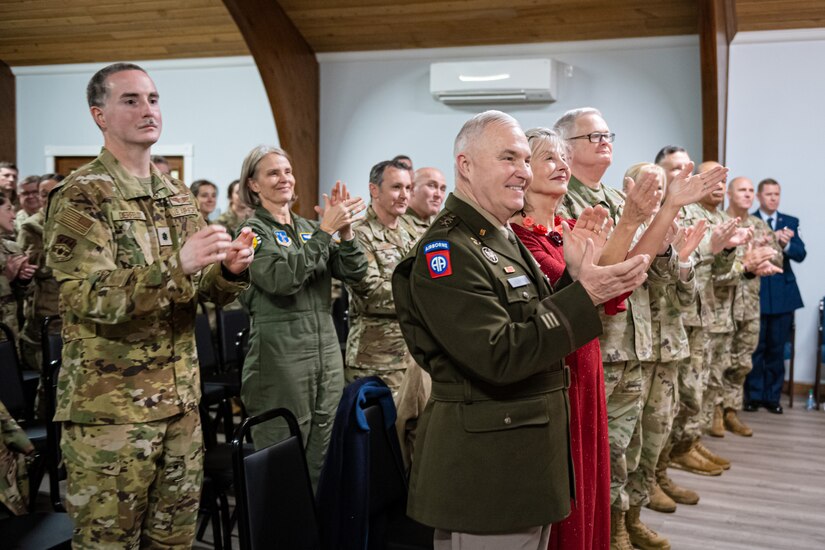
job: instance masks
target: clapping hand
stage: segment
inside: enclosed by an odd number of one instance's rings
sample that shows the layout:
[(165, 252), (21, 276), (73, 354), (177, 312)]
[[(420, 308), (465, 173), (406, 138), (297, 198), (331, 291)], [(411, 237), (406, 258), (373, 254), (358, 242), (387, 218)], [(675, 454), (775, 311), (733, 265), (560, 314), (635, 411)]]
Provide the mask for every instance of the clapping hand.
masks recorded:
[(694, 165), (691, 161), (684, 168), (671, 182), (668, 186), (665, 201), (679, 208), (698, 201), (713, 191), (718, 184), (725, 181), (729, 170), (725, 167), (719, 166), (700, 174), (691, 175)]
[(641, 173), (638, 177), (636, 182), (630, 177), (625, 178), (625, 186), (628, 190), (622, 214), (622, 217), (635, 225), (639, 225), (645, 222), (655, 212), (656, 208), (661, 202), (662, 192), (658, 187), (659, 182), (655, 172), (646, 171)]
[(583, 254), (587, 239), (591, 239), (594, 244), (594, 254), (597, 264), (599, 259), (613, 227), (613, 220), (609, 218), (609, 213), (603, 206), (586, 207), (577, 220), (574, 228), (570, 230), (565, 221), (561, 222), (565, 232), (565, 251), (569, 243), (579, 256)]
[(677, 252), (680, 262), (687, 262), (704, 237), (706, 224), (705, 220), (699, 220), (695, 225), (687, 227), (681, 228), (681, 234), (674, 239), (673, 246)]
[(324, 207), (315, 206), (315, 210), (320, 219), (321, 229), (331, 235), (337, 231), (343, 240), (353, 239), (351, 224), (357, 215), (366, 209), (366, 205), (360, 197), (351, 198), (346, 185), (339, 180), (332, 189), (329, 195), (323, 194)]
[(786, 227), (776, 231), (776, 236), (780, 246), (784, 248), (795, 234), (794, 231)]

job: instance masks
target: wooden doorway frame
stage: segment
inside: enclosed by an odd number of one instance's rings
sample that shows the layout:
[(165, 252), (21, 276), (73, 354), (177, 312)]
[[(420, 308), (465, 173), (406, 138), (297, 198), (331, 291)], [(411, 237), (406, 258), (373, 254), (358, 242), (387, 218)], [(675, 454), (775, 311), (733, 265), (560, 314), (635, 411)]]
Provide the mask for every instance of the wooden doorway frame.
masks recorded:
[[(100, 153), (101, 145), (93, 145), (89, 146), (45, 146), (45, 173), (52, 173), (55, 169), (55, 157), (88, 156), (95, 157)], [(193, 155), (193, 144), (183, 144), (181, 145), (157, 145), (152, 148), (152, 155), (171, 156), (179, 156), (183, 157), (184, 163), (183, 169), (184, 173), (184, 183), (188, 186), (193, 181), (192, 174), (194, 160)]]

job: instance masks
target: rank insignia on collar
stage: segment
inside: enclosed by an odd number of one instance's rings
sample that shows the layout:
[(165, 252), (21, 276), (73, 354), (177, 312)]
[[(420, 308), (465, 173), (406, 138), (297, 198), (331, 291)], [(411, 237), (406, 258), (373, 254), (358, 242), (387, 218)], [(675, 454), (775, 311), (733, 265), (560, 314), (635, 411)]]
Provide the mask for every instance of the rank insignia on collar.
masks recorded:
[(479, 236), (483, 236), (482, 237), (486, 235), (486, 229), (483, 228), (479, 230)]
[(490, 248), (485, 246), (481, 250), (486, 259), (490, 261), (491, 263), (496, 264), (498, 263), (499, 259), (496, 253)]
[(470, 239), (472, 243), (476, 245), (480, 245), (481, 244), (479, 240), (474, 237), (471, 236)]
[(455, 219), (455, 215), (448, 214), (443, 217), (440, 221), (441, 226), (445, 227), (449, 227), (453, 223)]
[(275, 237), (277, 242), (282, 246), (288, 247), (291, 246), (292, 242), (286, 231), (280, 230), (274, 232)]

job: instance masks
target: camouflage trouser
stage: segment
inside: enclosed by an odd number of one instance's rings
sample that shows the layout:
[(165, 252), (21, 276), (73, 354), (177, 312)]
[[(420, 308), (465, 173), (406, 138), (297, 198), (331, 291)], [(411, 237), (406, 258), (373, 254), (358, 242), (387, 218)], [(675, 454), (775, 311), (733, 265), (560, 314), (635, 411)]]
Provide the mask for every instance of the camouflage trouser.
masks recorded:
[(608, 428), (611, 456), (611, 504), (614, 509), (629, 510), (629, 499), (626, 490), (628, 471), (627, 450), (642, 410), (642, 369), (639, 361), (629, 361), (616, 363), (604, 363), (604, 377), (608, 422)]
[(87, 425), (68, 422), (64, 424), (61, 446), (68, 474), (66, 502), (69, 514), (74, 524), (73, 549), (189, 548), (193, 545), (202, 479), (203, 450), (199, 416), (197, 408), (176, 417), (147, 423), (114, 425)]
[(702, 327), (687, 326), (687, 332), (691, 357), (678, 361), (678, 389), (677, 393), (679, 401), (678, 411), (674, 419), (669, 442), (662, 452), (663, 460), (669, 461), (671, 448), (676, 455), (687, 451), (701, 435), (701, 428), (699, 420), (702, 404), (704, 385), (703, 381), (706, 361), (705, 333)]
[(701, 417), (701, 424), (703, 432), (710, 429), (716, 407), (721, 406), (723, 402), (723, 396), (727, 387), (724, 374), (733, 367), (732, 356), (732, 351), (734, 332), (726, 333), (714, 333), (708, 334), (708, 351), (707, 383), (703, 399)]
[(389, 387), (392, 392), (394, 399), (397, 399), (397, 395), (401, 387), (406, 369), (406, 360), (399, 363), (395, 369), (373, 368), (363, 365), (345, 367), (345, 383), (349, 384), (361, 378), (365, 378), (371, 376), (378, 376)]
[(725, 373), (724, 378), (725, 388), (722, 405), (726, 409), (742, 410), (743, 404), (744, 382), (753, 365), (752, 360), (752, 355), (758, 344), (760, 328), (760, 317), (739, 322), (733, 337), (732, 348), (732, 365)]
[(629, 470), (632, 461), (637, 466), (628, 473), (627, 492), (631, 506), (641, 506), (648, 503), (650, 490), (654, 482), (656, 467), (661, 452), (667, 443), (678, 406), (678, 368), (676, 362), (654, 363), (642, 362), (642, 374), (644, 407), (627, 452)]

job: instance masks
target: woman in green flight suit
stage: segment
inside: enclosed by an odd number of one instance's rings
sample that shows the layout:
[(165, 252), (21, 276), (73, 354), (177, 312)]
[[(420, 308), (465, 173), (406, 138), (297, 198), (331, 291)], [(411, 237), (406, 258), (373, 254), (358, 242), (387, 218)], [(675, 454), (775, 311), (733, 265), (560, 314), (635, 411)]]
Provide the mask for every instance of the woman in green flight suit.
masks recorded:
[[(240, 299), (251, 315), (250, 348), (243, 367), (241, 396), (249, 415), (256, 415), (276, 407), (285, 407), (295, 414), (301, 427), (313, 487), (317, 483), (330, 438), (333, 421), (344, 383), (342, 356), (331, 314), (331, 276), (350, 283), (359, 281), (367, 271), (367, 260), (351, 229), (353, 218), (366, 208), (362, 198), (350, 198), (345, 185), (337, 182), (330, 195), (323, 195), (324, 207), (316, 207), (320, 221), (304, 219), (290, 211), (295, 183), (290, 160), (286, 152), (276, 147), (257, 146), (244, 159), (240, 181), (241, 199), (256, 210), (244, 224), (256, 233), (255, 258), (250, 268), (251, 286)], [(272, 421), (256, 426), (252, 432), (255, 448), (262, 448), (288, 437), (287, 425)], [(341, 242), (332, 239), (337, 231)]]

